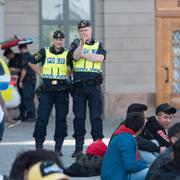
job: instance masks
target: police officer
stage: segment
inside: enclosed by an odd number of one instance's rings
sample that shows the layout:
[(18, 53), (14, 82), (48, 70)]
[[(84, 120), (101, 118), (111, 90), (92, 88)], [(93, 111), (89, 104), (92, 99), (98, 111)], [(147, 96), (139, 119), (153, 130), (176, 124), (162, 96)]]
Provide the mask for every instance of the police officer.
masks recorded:
[(102, 96), (101, 92), (102, 74), (102, 65), (104, 61), (106, 56), (106, 52), (102, 45), (102, 43), (93, 39), (92, 36), (92, 28), (89, 21), (85, 20), (81, 20), (78, 24), (78, 31), (80, 36), (80, 40), (78, 43), (77, 38), (71, 45), (70, 56), (73, 62), (73, 72), (74, 86), (73, 107), (73, 111), (75, 116), (74, 121), (74, 132), (73, 136), (76, 141), (75, 150), (72, 155), (72, 157), (77, 157), (82, 154), (83, 147), (84, 141), (84, 137), (86, 133), (85, 127), (86, 111), (86, 107), (88, 102), (90, 116), (91, 128), (91, 134), (94, 141), (98, 139), (103, 139), (103, 126), (101, 117), (102, 113)]
[[(54, 104), (55, 106), (56, 113), (55, 126), (55, 132), (54, 136), (55, 146), (55, 150), (61, 157), (62, 155), (61, 149), (63, 144), (64, 139), (67, 135), (67, 130), (66, 117), (68, 113), (69, 100), (68, 81), (68, 61), (67, 57), (68, 53), (64, 47), (65, 36), (63, 32), (58, 30), (53, 33), (53, 46), (46, 48), (41, 49), (39, 52), (34, 55), (35, 59), (34, 63), (29, 65), (37, 72), (41, 75), (43, 82), (39, 105), (37, 114), (38, 116), (35, 125), (33, 136), (35, 139), (36, 149), (42, 149), (44, 141), (45, 141), (46, 131), (50, 114)], [(42, 67), (40, 70), (35, 64), (42, 62)]]
[(22, 88), (19, 87), (19, 82), (21, 74), (22, 66), (22, 55), (20, 53), (16, 53), (10, 48), (6, 48), (3, 54), (9, 61), (8, 64), (8, 66), (12, 76), (15, 75), (17, 75), (18, 79), (17, 80), (18, 87), (18, 91), (21, 97), (21, 104), (19, 106), (20, 113), (18, 117), (14, 118), (14, 120), (24, 120), (25, 118), (25, 107), (23, 103), (23, 93)]
[(31, 122), (35, 121), (36, 116), (35, 112), (36, 112), (34, 100), (35, 95), (36, 77), (35, 72), (30, 68), (28, 64), (33, 58), (32, 54), (30, 53), (29, 52), (26, 42), (19, 45), (20, 54), (21, 52), (22, 56), (22, 67), (21, 74), (20, 78), (19, 83), (20, 88), (22, 88), (23, 98), (23, 103), (25, 107), (26, 113), (27, 111), (27, 116), (23, 119), (20, 120), (24, 121)]

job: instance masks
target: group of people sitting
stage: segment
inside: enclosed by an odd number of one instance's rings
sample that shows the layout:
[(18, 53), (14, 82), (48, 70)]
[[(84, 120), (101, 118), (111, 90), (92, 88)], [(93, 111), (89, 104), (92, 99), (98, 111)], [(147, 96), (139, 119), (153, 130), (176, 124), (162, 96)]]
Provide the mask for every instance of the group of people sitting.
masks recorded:
[(62, 163), (58, 156), (55, 152), (47, 150), (32, 150), (19, 154), (13, 164), (10, 173), (9, 178), (15, 180), (34, 180), (35, 176), (39, 178), (38, 180), (54, 179), (55, 180), (67, 180), (71, 177), (87, 177), (100, 175), (101, 180), (170, 180), (176, 180), (180, 179), (180, 122), (176, 123), (173, 123), (174, 116), (176, 112), (175, 108), (166, 103), (159, 105), (156, 109), (155, 116), (147, 117), (147, 106), (143, 104), (133, 103), (127, 108), (127, 115), (124, 121), (116, 128), (111, 137), (108, 146), (100, 139), (95, 141), (86, 148), (86, 153), (78, 157), (74, 163), (71, 166), (64, 168)]
[(147, 117), (147, 106), (143, 104), (135, 104), (137, 103), (129, 105), (127, 112), (127, 116), (125, 120), (118, 127), (113, 133), (103, 160), (101, 171), (101, 179), (104, 180), (148, 180), (171, 180), (180, 178), (180, 123), (177, 123), (172, 126), (174, 115), (176, 112), (175, 108), (166, 103), (159, 105), (156, 109), (156, 115), (151, 117)]

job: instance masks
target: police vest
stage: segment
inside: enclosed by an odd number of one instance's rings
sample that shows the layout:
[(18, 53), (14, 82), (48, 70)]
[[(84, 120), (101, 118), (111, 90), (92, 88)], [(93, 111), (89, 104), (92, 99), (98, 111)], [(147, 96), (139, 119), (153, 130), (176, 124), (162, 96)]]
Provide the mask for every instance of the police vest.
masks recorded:
[[(86, 59), (82, 58), (78, 60), (74, 60), (73, 63), (74, 71), (77, 72), (95, 72), (99, 73), (102, 72), (102, 63), (100, 62), (96, 62)], [(83, 49), (83, 53), (86, 54), (97, 54), (97, 51), (99, 46), (99, 42), (95, 42), (94, 45), (90, 45), (84, 44)]]
[(45, 49), (46, 53), (46, 57), (45, 62), (42, 68), (42, 78), (55, 79), (67, 79), (68, 68), (67, 65), (67, 51), (64, 51), (63, 53), (56, 55), (58, 54), (54, 54), (49, 51), (49, 47), (48, 49)]

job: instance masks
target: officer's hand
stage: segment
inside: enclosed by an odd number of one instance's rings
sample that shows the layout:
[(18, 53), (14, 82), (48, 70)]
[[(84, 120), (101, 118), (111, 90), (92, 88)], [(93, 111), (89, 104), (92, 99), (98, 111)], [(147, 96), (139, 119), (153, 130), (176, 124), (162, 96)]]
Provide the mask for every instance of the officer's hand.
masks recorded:
[(161, 146), (160, 149), (160, 153), (163, 153), (166, 149), (166, 147), (165, 146)]
[(86, 36), (82, 36), (81, 39), (82, 45), (83, 45), (87, 42), (88, 38)]

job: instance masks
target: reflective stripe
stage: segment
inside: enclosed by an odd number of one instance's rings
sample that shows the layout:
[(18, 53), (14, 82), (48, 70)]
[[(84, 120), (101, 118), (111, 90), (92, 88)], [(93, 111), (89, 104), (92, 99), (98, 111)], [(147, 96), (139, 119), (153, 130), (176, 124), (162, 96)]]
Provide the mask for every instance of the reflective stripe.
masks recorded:
[(98, 73), (102, 72), (101, 68), (100, 70), (95, 68), (74, 68), (74, 71), (77, 72), (98, 72)]
[(58, 75), (46, 74), (42, 74), (41, 76), (42, 78), (53, 79), (67, 79), (68, 77), (69, 76), (62, 75)]

